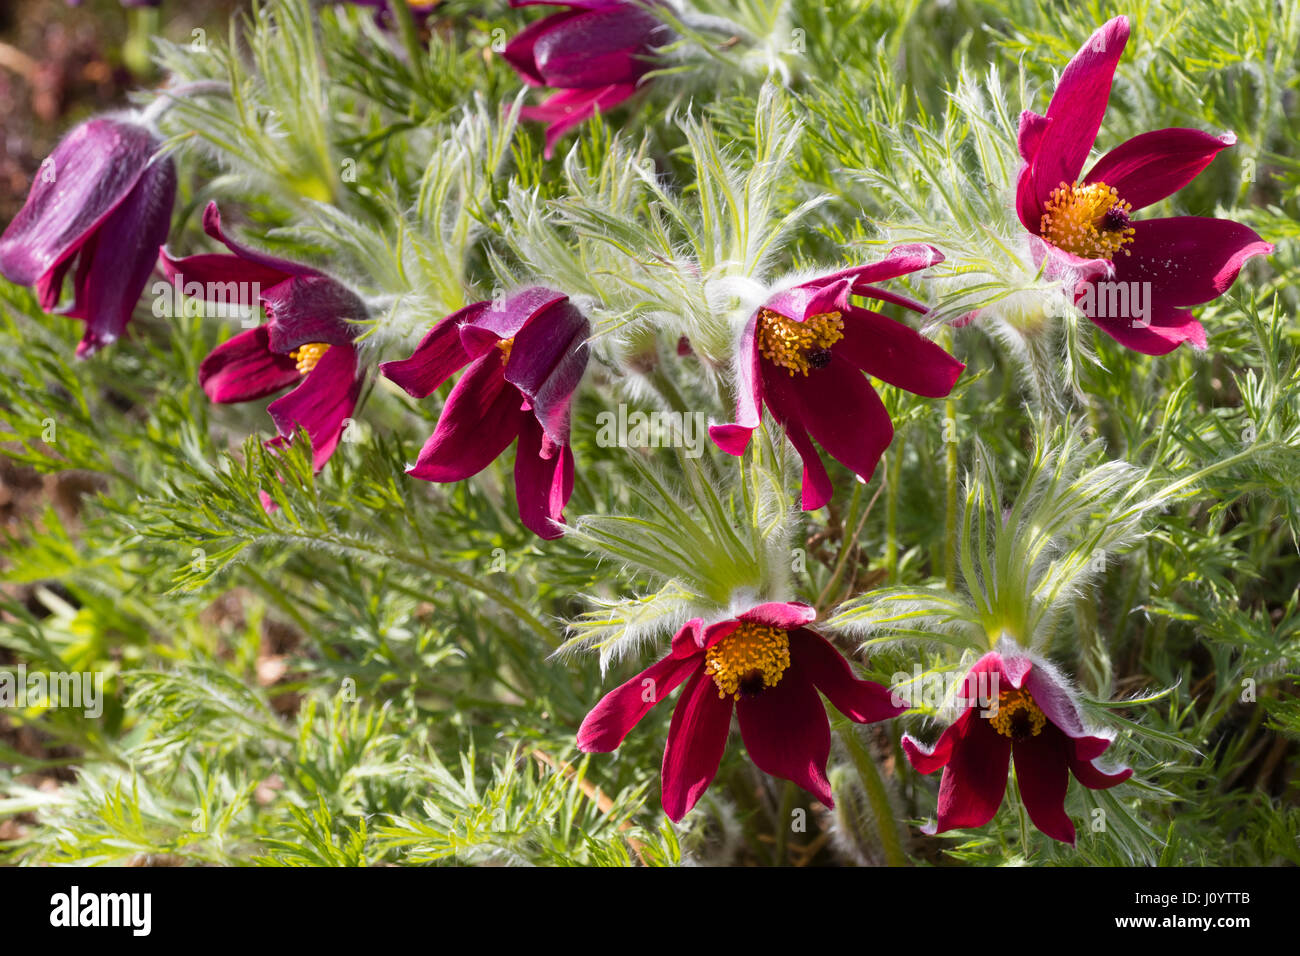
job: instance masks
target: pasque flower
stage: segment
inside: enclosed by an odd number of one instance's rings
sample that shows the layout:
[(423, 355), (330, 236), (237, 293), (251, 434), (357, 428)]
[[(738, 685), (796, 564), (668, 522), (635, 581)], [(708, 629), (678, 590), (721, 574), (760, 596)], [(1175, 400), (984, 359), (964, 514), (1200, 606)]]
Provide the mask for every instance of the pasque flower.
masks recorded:
[(0, 273), (14, 283), (36, 287), (42, 309), (53, 311), (60, 298), (65, 277), (73, 276), (74, 298), (60, 313), (85, 322), (85, 331), (76, 353), (81, 358), (116, 340), (124, 332), (167, 237), (176, 190), (176, 172), (171, 158), (159, 154), (160, 140), (145, 126), (126, 114), (93, 118), (70, 131), (38, 171), (25, 204), (0, 238)]
[(670, 31), (651, 9), (654, 0), (573, 0), (561, 3), (544, 0), (511, 0), (511, 6), (546, 5), (568, 8), (530, 24), (507, 45), (503, 54), (526, 84), (558, 90), (537, 106), (523, 108), (522, 117), (547, 123), (545, 156), (551, 158), (556, 143), (568, 130), (588, 120), (596, 111), (607, 112), (633, 95), (644, 76), (656, 67), (650, 52), (668, 41)]
[(1273, 247), (1245, 225), (1230, 220), (1189, 216), (1135, 220), (1134, 213), (1175, 193), (1198, 175), (1220, 150), (1235, 143), (1235, 135), (1215, 136), (1194, 129), (1170, 128), (1140, 134), (1113, 148), (1082, 173), (1106, 110), (1114, 72), (1129, 35), (1128, 19), (1121, 15), (1101, 26), (1064, 69), (1045, 115), (1023, 112), (1017, 141), (1023, 162), (1017, 185), (1017, 211), (1048, 274), (1077, 278), (1076, 296), (1100, 299), (1097, 282), (1111, 280), (1151, 292), (1144, 315), (1134, 316), (1131, 309), (1082, 309), (1099, 328), (1128, 348), (1152, 355), (1165, 354), (1185, 341), (1204, 349), (1206, 333), (1189, 308), (1218, 298), (1231, 286), (1247, 258), (1271, 252)]
[(894, 704), (887, 688), (855, 677), (849, 664), (830, 643), (806, 626), (816, 618), (814, 608), (798, 603), (764, 603), (731, 618), (707, 626), (699, 617), (688, 622), (673, 638), (670, 654), (606, 695), (587, 716), (578, 732), (578, 746), (586, 752), (609, 752), (617, 748), (634, 726), (658, 703), (686, 681), (670, 722), (661, 775), (663, 809), (672, 820), (680, 820), (697, 802), (713, 780), (725, 749), (733, 712), (738, 714), (742, 738), (751, 759), (763, 772), (794, 782), (829, 807), (834, 805), (826, 770), (830, 747), (830, 726), (819, 691), (843, 714), (859, 724), (885, 720), (907, 709)]
[(251, 401), (293, 388), (267, 407), (279, 433), (272, 445), (289, 441), (299, 427), (305, 429), (311, 441), (314, 468), (319, 471), (333, 453), (353, 412), (365, 377), (354, 341), (367, 311), (360, 298), (336, 280), (312, 268), (261, 253), (233, 240), (224, 232), (216, 203), (209, 203), (203, 218), (204, 230), (234, 254), (202, 254), (176, 259), (164, 248), (161, 261), (168, 277), (188, 290), (194, 282), (203, 285), (210, 300), (263, 306), (267, 322), (239, 333), (217, 347), (200, 363), (199, 380), (208, 397), (219, 404)]
[(938, 800), (938, 819), (923, 831), (929, 833), (985, 825), (997, 812), (1006, 789), (1009, 762), (1014, 758), (1019, 794), (1032, 822), (1043, 834), (1074, 845), (1075, 829), (1063, 806), (1070, 774), (1090, 789), (1107, 789), (1131, 777), (1131, 769), (1104, 771), (1095, 764), (1113, 740), (1084, 728), (1074, 696), (1065, 680), (1046, 662), (1008, 646), (983, 656), (965, 676), (960, 697), (966, 709), (929, 749), (906, 734), (901, 743), (913, 767), (925, 775), (943, 767)]
[(810, 511), (822, 507), (832, 496), (832, 483), (811, 439), (815, 439), (827, 453), (867, 481), (892, 438), (893, 426), (885, 407), (863, 372), (916, 394), (932, 397), (947, 396), (965, 366), (917, 331), (849, 301), (852, 294), (899, 304), (922, 314), (926, 307), (873, 284), (929, 267), (944, 257), (933, 247), (916, 244), (896, 247), (881, 261), (822, 276), (773, 295), (747, 320), (738, 349), (736, 422), (710, 427), (710, 435), (721, 449), (735, 456), (743, 454), (753, 431), (759, 426), (764, 403), (785, 430), (803, 462), (802, 507)]
[(409, 359), (381, 364), (382, 373), (417, 399), (427, 397), (457, 370), (469, 366), (448, 395), (437, 425), (408, 474), (432, 482), (457, 482), (488, 467), (516, 438), (515, 479), (517, 503), (522, 524), (544, 539), (560, 537), (563, 509), (573, 489), (574, 461), (569, 445), (570, 403), (587, 366), (589, 321), (562, 293), (541, 287), (528, 287), (503, 300), (477, 302), (442, 320), (425, 336)]

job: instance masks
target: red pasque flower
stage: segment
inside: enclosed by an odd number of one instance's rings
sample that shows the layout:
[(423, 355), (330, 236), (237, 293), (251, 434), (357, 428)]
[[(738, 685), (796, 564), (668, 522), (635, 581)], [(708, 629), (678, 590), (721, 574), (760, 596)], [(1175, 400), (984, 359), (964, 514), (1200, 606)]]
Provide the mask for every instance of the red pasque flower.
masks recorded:
[(572, 492), (575, 462), (569, 445), (570, 403), (587, 366), (589, 322), (564, 294), (540, 287), (528, 287), (502, 301), (477, 302), (442, 320), (425, 336), (409, 359), (381, 364), (382, 373), (414, 397), (426, 398), (459, 368), (469, 367), (450, 392), (434, 431), (407, 474), (432, 482), (458, 482), (483, 470), (517, 439), (515, 466), (516, 499), (522, 523), (545, 540), (561, 536), (562, 511)]
[(235, 403), (256, 400), (292, 387), (292, 391), (267, 406), (279, 434), (272, 445), (288, 442), (299, 426), (306, 430), (311, 441), (314, 470), (322, 469), (338, 444), (355, 408), (364, 379), (354, 341), (359, 331), (355, 324), (368, 316), (362, 300), (336, 280), (312, 268), (258, 252), (231, 239), (223, 231), (217, 203), (209, 203), (203, 216), (203, 230), (229, 248), (233, 254), (202, 254), (176, 259), (164, 248), (161, 259), (166, 275), (188, 294), (197, 282), (206, 301), (252, 306), (260, 302), (267, 316), (266, 323), (239, 333), (215, 348), (200, 364), (199, 381), (213, 403)]
[(1178, 191), (1200, 173), (1222, 149), (1236, 142), (1232, 133), (1219, 138), (1195, 129), (1170, 128), (1140, 134), (1112, 149), (1081, 175), (1105, 113), (1115, 69), (1130, 33), (1127, 17), (1119, 16), (1099, 28), (1064, 69), (1045, 116), (1025, 110), (1020, 119), (1018, 146), (1023, 162), (1017, 186), (1017, 214), (1028, 231), (1039, 264), (1046, 256), (1048, 276), (1077, 276), (1076, 303), (1103, 279), (1124, 283), (1149, 283), (1150, 299), (1142, 316), (1101, 314), (1105, 309), (1083, 309), (1092, 322), (1124, 346), (1151, 355), (1166, 354), (1185, 341), (1204, 349), (1206, 333), (1189, 308), (1217, 299), (1232, 285), (1246, 259), (1274, 249), (1249, 227), (1231, 220), (1190, 216), (1134, 220), (1133, 213)]
[(50, 312), (58, 304), (66, 275), (73, 274), (74, 300), (60, 313), (84, 321), (85, 331), (75, 353), (81, 358), (116, 340), (124, 332), (167, 237), (176, 190), (176, 173), (172, 159), (159, 155), (160, 141), (148, 128), (128, 116), (108, 116), (91, 119), (70, 131), (38, 171), (25, 204), (0, 237), (0, 273), (16, 284), (36, 287), (41, 307)]
[(610, 752), (618, 747), (633, 727), (658, 703), (684, 682), (688, 682), (676, 705), (669, 728), (661, 775), (663, 809), (676, 822), (696, 804), (713, 780), (725, 749), (733, 711), (737, 711), (742, 738), (751, 759), (762, 771), (797, 784), (830, 808), (834, 805), (826, 770), (830, 747), (830, 726), (819, 691), (843, 714), (859, 724), (885, 720), (907, 710), (893, 703), (889, 690), (878, 684), (855, 677), (849, 664), (829, 642), (806, 627), (817, 616), (814, 608), (798, 603), (763, 603), (732, 618), (706, 626), (700, 618), (690, 620), (673, 638), (670, 654), (605, 696), (586, 717), (578, 733), (579, 748), (587, 752)]
[(1063, 806), (1070, 774), (1091, 789), (1107, 789), (1131, 777), (1132, 770), (1103, 771), (1095, 763), (1113, 740), (1084, 728), (1075, 698), (1064, 679), (1050, 665), (1017, 651), (989, 652), (974, 665), (964, 679), (960, 698), (966, 709), (942, 734), (931, 749), (904, 734), (902, 747), (914, 767), (924, 775), (943, 767), (938, 800), (937, 821), (923, 828), (926, 834), (984, 825), (996, 814), (1006, 789), (1009, 761), (1014, 757), (1019, 794), (1031, 820), (1038, 829), (1052, 838), (1074, 845), (1075, 829)]
[(650, 8), (653, 0), (564, 0), (511, 0), (511, 6), (560, 6), (568, 8), (530, 24), (506, 46), (503, 55), (527, 85), (557, 89), (540, 105), (522, 109), (523, 118), (547, 123), (545, 157), (552, 157), (555, 144), (568, 130), (588, 120), (598, 109), (604, 114), (633, 95), (645, 74), (656, 68), (650, 52), (668, 41), (671, 31)]
[(915, 244), (896, 247), (881, 261), (822, 276), (776, 294), (752, 315), (742, 333), (738, 353), (736, 422), (711, 426), (709, 435), (724, 452), (742, 456), (753, 431), (760, 426), (764, 403), (784, 429), (803, 461), (802, 505), (807, 511), (822, 507), (832, 496), (832, 483), (811, 439), (815, 439), (828, 454), (868, 481), (894, 432), (886, 408), (862, 372), (919, 395), (940, 397), (948, 395), (965, 365), (908, 326), (850, 302), (850, 294), (895, 303), (924, 314), (925, 306), (872, 284), (923, 269), (944, 258), (931, 246)]

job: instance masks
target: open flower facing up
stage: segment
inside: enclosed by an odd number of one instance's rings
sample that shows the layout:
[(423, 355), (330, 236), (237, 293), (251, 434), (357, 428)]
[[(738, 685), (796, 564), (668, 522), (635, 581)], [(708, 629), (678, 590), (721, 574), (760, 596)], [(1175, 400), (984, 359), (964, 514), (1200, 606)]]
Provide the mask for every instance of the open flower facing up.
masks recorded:
[(568, 8), (530, 24), (507, 45), (503, 54), (526, 84), (558, 90), (539, 105), (522, 109), (523, 118), (547, 123), (545, 156), (551, 158), (556, 143), (568, 130), (588, 120), (596, 111), (607, 112), (633, 95), (643, 77), (655, 67), (651, 54), (654, 47), (665, 45), (672, 33), (650, 8), (653, 0), (567, 0), (563, 3), (540, 0), (511, 0), (511, 6), (547, 5)]
[(14, 283), (36, 287), (42, 309), (52, 311), (58, 303), (66, 275), (73, 275), (74, 299), (61, 313), (85, 322), (85, 332), (76, 352), (82, 358), (120, 338), (157, 261), (159, 248), (166, 242), (176, 190), (176, 172), (171, 158), (158, 155), (160, 141), (147, 127), (124, 115), (94, 118), (70, 131), (38, 171), (25, 204), (0, 238), (0, 273)]
[(924, 775), (943, 767), (938, 800), (938, 820), (924, 829), (927, 834), (984, 825), (996, 814), (1006, 789), (1009, 761), (1014, 758), (1019, 794), (1033, 824), (1050, 837), (1074, 845), (1075, 829), (1063, 806), (1070, 774), (1091, 789), (1108, 789), (1131, 777), (1132, 770), (1103, 771), (1094, 764), (1113, 740), (1084, 728), (1072, 691), (1050, 665), (1009, 647), (984, 655), (967, 674), (960, 694), (965, 710), (929, 750), (906, 734), (901, 743), (912, 765)]
[(223, 231), (217, 204), (210, 203), (203, 216), (204, 231), (230, 249), (233, 254), (202, 254), (177, 259), (163, 249), (162, 261), (166, 275), (189, 293), (194, 283), (202, 284), (205, 301), (263, 306), (267, 317), (266, 323), (241, 332), (217, 347), (200, 363), (199, 380), (208, 397), (219, 404), (252, 401), (291, 388), (290, 392), (267, 407), (279, 433), (272, 445), (289, 441), (299, 426), (306, 430), (312, 443), (313, 468), (319, 472), (336, 448), (356, 405), (364, 377), (354, 340), (359, 331), (355, 324), (368, 316), (364, 303), (341, 283), (311, 268), (261, 253), (231, 239)]
[(469, 367), (450, 392), (434, 431), (407, 474), (432, 482), (458, 482), (483, 470), (516, 440), (515, 477), (517, 503), (522, 523), (545, 540), (561, 536), (562, 511), (572, 491), (575, 465), (569, 444), (570, 404), (588, 363), (589, 320), (563, 294), (541, 287), (528, 287), (500, 302), (477, 302), (442, 320), (425, 336), (409, 359), (381, 364), (382, 373), (414, 397), (426, 398), (459, 368)]
[[(1232, 133), (1220, 138), (1194, 129), (1171, 128), (1139, 134), (1104, 154), (1085, 175), (1083, 170), (1103, 119), (1116, 66), (1130, 34), (1127, 17), (1116, 17), (1097, 30), (1063, 71), (1045, 116), (1028, 111), (1021, 115), (1018, 143), (1023, 163), (1017, 186), (1017, 210), (1021, 222), (1031, 234), (1037, 260), (1047, 257), (1047, 275), (1077, 277), (1076, 304), (1089, 297), (1082, 310), (1097, 326), (1125, 347), (1151, 355), (1165, 354), (1186, 341), (1201, 349), (1206, 346), (1205, 331), (1189, 309), (1217, 298), (1231, 286), (1247, 258), (1273, 251), (1251, 228), (1231, 220), (1189, 216), (1134, 220), (1133, 213), (1173, 194), (1195, 178), (1222, 149), (1236, 142)], [(1120, 302), (1096, 287), (1102, 280), (1126, 284), (1126, 303), (1140, 295), (1141, 309), (1097, 306), (1102, 300)]]
[(765, 603), (729, 619), (707, 626), (698, 618), (689, 621), (673, 638), (670, 654), (605, 696), (585, 719), (578, 733), (578, 745), (585, 752), (608, 752), (616, 749), (634, 726), (681, 683), (688, 682), (672, 715), (662, 767), (662, 804), (667, 815), (677, 822), (695, 805), (713, 780), (725, 749), (734, 710), (738, 715), (741, 734), (750, 757), (765, 773), (794, 782), (830, 808), (834, 805), (826, 770), (830, 747), (830, 726), (819, 691), (845, 716), (862, 724), (888, 719), (907, 709), (893, 704), (889, 691), (881, 685), (855, 677), (847, 660), (826, 640), (806, 627), (815, 617), (814, 608), (798, 603)]
[(743, 330), (738, 350), (736, 422), (710, 427), (710, 435), (722, 451), (742, 456), (753, 431), (759, 426), (764, 403), (784, 428), (803, 462), (802, 507), (808, 511), (822, 507), (832, 496), (832, 483), (811, 439), (815, 439), (828, 454), (868, 481), (893, 435), (893, 425), (883, 403), (862, 372), (916, 394), (932, 397), (947, 396), (965, 366), (914, 329), (850, 302), (850, 294), (892, 302), (924, 314), (926, 307), (872, 284), (920, 270), (942, 260), (942, 255), (930, 245), (907, 245), (894, 248), (884, 260), (817, 278), (776, 294), (753, 314)]

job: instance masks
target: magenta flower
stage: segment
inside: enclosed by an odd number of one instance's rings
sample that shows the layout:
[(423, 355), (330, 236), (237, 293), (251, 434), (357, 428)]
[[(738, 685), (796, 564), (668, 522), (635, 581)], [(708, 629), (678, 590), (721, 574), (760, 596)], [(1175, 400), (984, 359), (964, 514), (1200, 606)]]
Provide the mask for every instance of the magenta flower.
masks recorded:
[(797, 784), (830, 808), (834, 804), (826, 769), (830, 746), (830, 726), (819, 691), (844, 715), (861, 724), (892, 718), (906, 709), (893, 703), (887, 688), (855, 677), (849, 664), (829, 642), (805, 626), (817, 616), (814, 608), (798, 603), (764, 603), (727, 620), (705, 626), (699, 617), (688, 622), (673, 638), (670, 654), (606, 695), (586, 717), (578, 733), (579, 748), (590, 753), (616, 750), (633, 727), (657, 704), (689, 678), (675, 708), (668, 733), (661, 774), (663, 811), (677, 822), (697, 803), (717, 773), (729, 733), (733, 708), (738, 714), (742, 738), (751, 759), (764, 772)]
[(563, 509), (572, 492), (575, 465), (569, 444), (570, 404), (587, 365), (589, 322), (564, 294), (540, 287), (527, 287), (500, 303), (477, 302), (442, 320), (425, 336), (409, 359), (381, 364), (381, 372), (415, 398), (426, 398), (457, 370), (469, 367), (450, 392), (434, 431), (407, 474), (431, 482), (457, 482), (480, 472), (516, 441), (515, 478), (517, 504), (522, 523), (545, 540), (560, 537)]
[(363, 301), (337, 281), (309, 267), (260, 253), (231, 239), (223, 231), (217, 204), (210, 203), (204, 213), (203, 226), (208, 235), (224, 244), (233, 254), (203, 254), (176, 259), (164, 248), (162, 260), (166, 275), (189, 295), (194, 282), (202, 285), (204, 300), (249, 306), (260, 302), (268, 319), (263, 325), (241, 332), (217, 347), (200, 363), (199, 380), (207, 396), (216, 404), (253, 401), (292, 387), (292, 391), (267, 406), (279, 434), (271, 446), (289, 442), (299, 426), (307, 431), (311, 443), (314, 470), (321, 470), (336, 448), (355, 408), (364, 378), (354, 340), (358, 332), (355, 324), (368, 316)]
[(1063, 806), (1070, 774), (1090, 789), (1108, 789), (1131, 777), (1132, 770), (1103, 771), (1094, 764), (1113, 741), (1084, 728), (1073, 694), (1060, 676), (1049, 666), (1015, 651), (987, 653), (969, 670), (961, 693), (966, 709), (929, 750), (906, 734), (901, 743), (912, 765), (923, 775), (943, 767), (936, 822), (924, 828), (926, 834), (983, 825), (993, 818), (1005, 794), (1009, 761), (1014, 757), (1019, 794), (1033, 824), (1050, 837), (1074, 845), (1075, 829)]
[(1140, 134), (1112, 149), (1081, 176), (1105, 113), (1114, 72), (1129, 35), (1128, 19), (1121, 15), (1098, 29), (1063, 71), (1045, 116), (1026, 111), (1021, 115), (1018, 144), (1023, 163), (1018, 182), (1017, 209), (1021, 222), (1035, 238), (1035, 256), (1048, 257), (1047, 274), (1077, 276), (1076, 304), (1086, 296), (1095, 304), (1103, 293), (1096, 283), (1111, 280), (1150, 291), (1149, 309), (1135, 318), (1132, 309), (1082, 308), (1092, 322), (1125, 347), (1151, 355), (1165, 354), (1186, 341), (1205, 349), (1206, 333), (1189, 308), (1218, 298), (1231, 286), (1247, 258), (1273, 251), (1251, 228), (1230, 220), (1192, 216), (1134, 220), (1131, 214), (1178, 191), (1197, 176), (1220, 150), (1236, 142), (1232, 133), (1219, 138), (1194, 129), (1172, 128)]
[(942, 254), (928, 245), (907, 245), (894, 248), (885, 259), (814, 279), (774, 295), (752, 315), (739, 344), (736, 423), (710, 426), (710, 435), (723, 452), (742, 456), (753, 431), (759, 426), (764, 403), (784, 428), (803, 462), (802, 505), (807, 511), (822, 507), (832, 497), (832, 483), (811, 439), (815, 439), (828, 454), (868, 481), (894, 432), (887, 410), (862, 372), (919, 395), (941, 397), (949, 394), (964, 365), (910, 327), (850, 303), (850, 293), (893, 303), (924, 313), (926, 307), (872, 284), (923, 269), (943, 259)]
[(35, 286), (42, 309), (52, 312), (60, 299), (66, 275), (73, 275), (74, 299), (60, 313), (85, 322), (85, 331), (75, 353), (82, 358), (122, 336), (168, 234), (176, 189), (176, 171), (170, 158), (158, 154), (160, 142), (149, 129), (127, 116), (93, 118), (70, 131), (38, 171), (26, 202), (0, 238), (0, 273), (15, 284)]
[(653, 48), (665, 44), (670, 34), (668, 27), (649, 9), (653, 1), (619, 0), (511, 0), (511, 6), (545, 5), (569, 8), (528, 25), (507, 46), (503, 54), (526, 84), (558, 90), (538, 106), (523, 108), (522, 117), (547, 123), (545, 157), (551, 158), (556, 143), (568, 130), (588, 120), (598, 110), (604, 114), (633, 95), (643, 77), (655, 67), (651, 54)]

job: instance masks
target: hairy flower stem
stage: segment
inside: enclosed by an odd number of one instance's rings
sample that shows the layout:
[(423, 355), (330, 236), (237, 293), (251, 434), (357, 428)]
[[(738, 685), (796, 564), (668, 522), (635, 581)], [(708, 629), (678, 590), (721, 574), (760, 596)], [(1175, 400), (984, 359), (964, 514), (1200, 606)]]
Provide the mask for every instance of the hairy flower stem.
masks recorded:
[(899, 828), (882, 778), (872, 756), (863, 745), (846, 720), (836, 720), (836, 729), (848, 752), (857, 772), (873, 812), (883, 852), (888, 866), (907, 866), (907, 860), (899, 834)]

